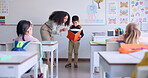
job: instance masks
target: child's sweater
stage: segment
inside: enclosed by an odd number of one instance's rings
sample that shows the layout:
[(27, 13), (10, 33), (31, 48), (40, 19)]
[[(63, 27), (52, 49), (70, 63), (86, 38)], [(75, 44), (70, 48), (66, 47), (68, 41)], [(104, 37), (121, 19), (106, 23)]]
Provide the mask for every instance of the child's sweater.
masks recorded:
[(79, 32), (80, 31), (81, 31), (80, 36), (81, 34), (81, 39), (84, 35), (82, 26), (79, 25), (77, 26), (72, 25), (72, 27), (71, 25), (69, 30), (75, 34)]

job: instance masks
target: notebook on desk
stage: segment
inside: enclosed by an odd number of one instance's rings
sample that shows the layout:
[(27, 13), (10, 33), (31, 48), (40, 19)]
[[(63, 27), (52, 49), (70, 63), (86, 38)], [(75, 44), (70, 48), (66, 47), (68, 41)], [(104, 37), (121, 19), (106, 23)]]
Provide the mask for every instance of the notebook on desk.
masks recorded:
[(11, 55), (0, 54), (0, 60), (8, 59), (12, 57)]
[(105, 46), (106, 42), (90, 42), (93, 44), (104, 44)]

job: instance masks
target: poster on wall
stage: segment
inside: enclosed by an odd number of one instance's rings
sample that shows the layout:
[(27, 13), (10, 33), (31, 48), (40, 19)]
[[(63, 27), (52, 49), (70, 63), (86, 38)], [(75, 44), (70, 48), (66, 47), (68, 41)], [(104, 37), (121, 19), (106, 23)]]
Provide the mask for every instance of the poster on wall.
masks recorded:
[(109, 0), (111, 1), (107, 1), (107, 13), (106, 18), (107, 16), (106, 20), (107, 18), (107, 25), (116, 25), (117, 24), (119, 20), (118, 19), (118, 1), (116, 0)]
[(140, 24), (140, 23), (144, 22), (148, 22), (148, 0), (131, 0), (130, 3), (130, 22), (135, 22)]
[(117, 5), (118, 5), (116, 1), (108, 1), (107, 5), (108, 4), (107, 8), (108, 8), (107, 12), (108, 10), (107, 14), (110, 16), (115, 16), (117, 14), (118, 8), (117, 10)]
[(9, 8), (8, 1), (10, 0), (0, 0), (0, 16), (7, 16), (9, 12)]
[(4, 25), (5, 23), (5, 16), (0, 16), (0, 25)]
[(105, 10), (105, 0), (92, 0), (92, 2), (91, 3), (87, 5), (87, 12), (86, 10), (87, 14), (87, 18), (83, 19), (80, 19), (80, 21), (83, 25), (84, 24), (90, 25), (88, 24), (95, 25), (105, 25), (105, 21), (106, 23), (105, 18), (105, 13), (106, 15)]
[(119, 12), (118, 10), (119, 14), (119, 24), (123, 26), (126, 26), (129, 22), (129, 0), (119, 0)]
[(107, 15), (106, 13), (107, 25), (109, 26), (113, 26), (118, 27), (125, 28), (128, 23), (133, 22), (134, 22), (140, 25), (141, 29), (141, 30), (145, 31), (148, 30), (147, 26), (145, 25), (148, 24), (148, 0), (107, 0)]

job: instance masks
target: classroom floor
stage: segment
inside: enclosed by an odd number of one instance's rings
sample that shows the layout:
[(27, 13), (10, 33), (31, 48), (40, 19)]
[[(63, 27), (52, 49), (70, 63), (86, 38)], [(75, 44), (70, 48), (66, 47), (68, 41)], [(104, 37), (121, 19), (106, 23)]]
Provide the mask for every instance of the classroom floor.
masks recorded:
[[(71, 68), (65, 68), (65, 66), (66, 62), (64, 61), (60, 62), (59, 63), (59, 78), (90, 78), (90, 62), (88, 61), (79, 61), (78, 66), (78, 68), (74, 68), (74, 67), (73, 63)], [(98, 78), (98, 74), (97, 73), (93, 76), (96, 76), (93, 78)]]
[[(74, 68), (74, 67), (73, 63), (71, 68), (65, 68), (66, 61), (59, 61), (59, 73), (58, 71), (59, 75), (59, 78), (90, 78), (90, 62), (88, 61), (79, 61), (78, 66), (78, 68)], [(98, 78), (99, 77), (99, 73), (95, 73), (94, 78)], [(27, 77), (21, 77), (24, 78), (29, 78)]]

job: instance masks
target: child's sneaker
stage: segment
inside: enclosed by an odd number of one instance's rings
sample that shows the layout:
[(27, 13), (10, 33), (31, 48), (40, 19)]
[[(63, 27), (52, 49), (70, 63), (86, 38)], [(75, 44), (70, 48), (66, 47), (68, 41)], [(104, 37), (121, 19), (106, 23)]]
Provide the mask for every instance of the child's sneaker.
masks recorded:
[(65, 68), (67, 68), (71, 67), (71, 63), (67, 64), (66, 63)]
[(78, 65), (76, 64), (74, 64), (74, 68), (78, 68)]

